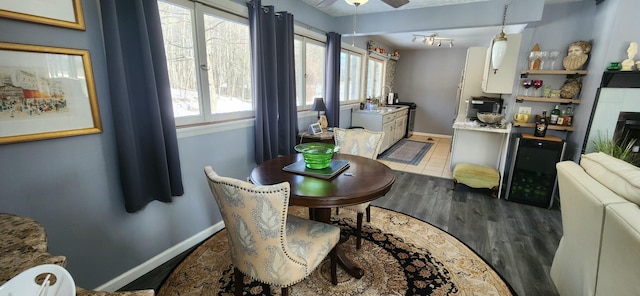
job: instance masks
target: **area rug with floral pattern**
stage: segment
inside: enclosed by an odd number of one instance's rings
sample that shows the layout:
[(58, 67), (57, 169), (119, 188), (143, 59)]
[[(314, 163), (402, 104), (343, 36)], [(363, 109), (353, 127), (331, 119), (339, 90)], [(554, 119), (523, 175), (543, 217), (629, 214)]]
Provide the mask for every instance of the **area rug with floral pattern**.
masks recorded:
[[(515, 295), (512, 289), (495, 270), (466, 245), (440, 229), (425, 222), (400, 213), (371, 206), (371, 223), (363, 223), (363, 240), (361, 249), (356, 250), (354, 232), (356, 214), (345, 209), (332, 217), (332, 223), (341, 227), (342, 235), (349, 235), (349, 240), (340, 245), (348, 256), (366, 272), (361, 279), (352, 278), (338, 266), (338, 286), (333, 286), (330, 281), (328, 258), (306, 279), (290, 287), (289, 295), (455, 295)], [(234, 285), (233, 268), (224, 228), (205, 241), (183, 260), (168, 277), (160, 288), (158, 295), (232, 295)], [(245, 277), (245, 295), (280, 295), (280, 289), (253, 281)], [(307, 208), (291, 207), (290, 213), (308, 218)]]

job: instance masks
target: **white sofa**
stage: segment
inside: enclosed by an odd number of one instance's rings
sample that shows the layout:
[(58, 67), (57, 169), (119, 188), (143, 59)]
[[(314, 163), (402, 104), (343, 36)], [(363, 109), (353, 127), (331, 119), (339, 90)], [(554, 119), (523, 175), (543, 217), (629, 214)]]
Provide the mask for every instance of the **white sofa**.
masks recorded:
[(551, 277), (560, 295), (575, 296), (602, 295), (640, 295), (640, 169), (630, 164), (602, 153), (589, 153), (581, 156), (580, 165), (570, 160), (557, 163), (558, 181), (563, 229), (563, 236), (560, 242), (551, 267)]

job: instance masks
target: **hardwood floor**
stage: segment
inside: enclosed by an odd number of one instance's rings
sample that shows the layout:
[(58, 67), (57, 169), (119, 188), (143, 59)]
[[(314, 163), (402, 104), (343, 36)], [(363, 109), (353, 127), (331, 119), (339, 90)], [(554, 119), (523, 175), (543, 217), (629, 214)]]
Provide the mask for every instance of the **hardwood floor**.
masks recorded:
[[(491, 198), (488, 190), (472, 189), (460, 184), (452, 191), (452, 180), (433, 176), (396, 171), (397, 180), (392, 189), (386, 196), (372, 202), (373, 205), (404, 213), (428, 222), (446, 231), (463, 242), (476, 252), (497, 270), (519, 295), (558, 295), (549, 276), (549, 269), (562, 232), (560, 212), (557, 207), (547, 209)], [(120, 290), (130, 290), (152, 288), (157, 290), (164, 279), (189, 251), (187, 251)]]
[(549, 275), (549, 271), (556, 248), (562, 235), (561, 216), (557, 206), (551, 209), (542, 208), (491, 198), (488, 190), (474, 189), (459, 184), (455, 191), (451, 189), (453, 182), (449, 179), (414, 174), (406, 172), (397, 172), (397, 180), (392, 190), (384, 197), (371, 203), (374, 205), (398, 211), (426, 221), (446, 231), (466, 244), (475, 251), (498, 271), (519, 295), (558, 295)]

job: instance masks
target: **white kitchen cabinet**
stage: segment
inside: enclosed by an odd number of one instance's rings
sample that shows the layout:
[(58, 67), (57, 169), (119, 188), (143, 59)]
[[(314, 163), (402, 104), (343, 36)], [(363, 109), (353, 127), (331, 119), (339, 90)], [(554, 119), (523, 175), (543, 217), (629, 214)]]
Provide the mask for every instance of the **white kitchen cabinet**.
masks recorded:
[[(384, 132), (384, 136), (380, 153), (386, 150), (402, 138), (406, 129), (408, 114), (408, 107), (403, 107), (398, 108), (390, 107), (384, 107), (373, 110), (355, 110), (352, 114), (352, 126), (362, 127), (368, 130), (375, 131), (380, 131)], [(397, 134), (397, 127), (402, 127), (402, 131)]]
[(487, 51), (487, 47), (469, 47), (467, 51), (465, 63), (465, 67), (462, 74), (457, 97), (456, 112), (456, 121), (462, 121), (467, 120), (469, 104), (472, 97), (480, 97), (484, 96), (489, 97), (498, 97), (498, 95), (485, 93), (482, 89), (483, 74), (485, 70), (485, 58)]
[(406, 130), (408, 115), (400, 115), (395, 119), (394, 138), (393, 142), (395, 143), (397, 142), (405, 136)]
[(384, 133), (381, 150), (380, 152), (384, 151), (393, 145), (394, 141), (394, 136), (395, 122), (396, 121), (392, 120), (383, 124), (383, 128), (382, 130)]
[(491, 54), (493, 43), (487, 50), (484, 67), (482, 86), (482, 90), (487, 93), (492, 93), (509, 94), (513, 92), (514, 80), (516, 73), (518, 62), (518, 57), (520, 50), (522, 35), (520, 34), (506, 34), (507, 42), (507, 51), (502, 63), (495, 73), (492, 68), (491, 59)]

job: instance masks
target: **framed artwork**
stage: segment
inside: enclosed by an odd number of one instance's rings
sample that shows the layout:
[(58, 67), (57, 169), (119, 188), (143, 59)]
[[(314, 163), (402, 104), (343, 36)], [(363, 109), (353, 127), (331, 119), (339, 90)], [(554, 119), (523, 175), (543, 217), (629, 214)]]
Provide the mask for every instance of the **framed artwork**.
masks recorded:
[(81, 30), (85, 30), (85, 25), (81, 2), (83, 0), (2, 0), (0, 3), (0, 17), (10, 18), (25, 21), (63, 27)]
[(5, 144), (98, 133), (102, 131), (90, 58), (88, 50), (61, 48), (0, 42), (0, 144)]

